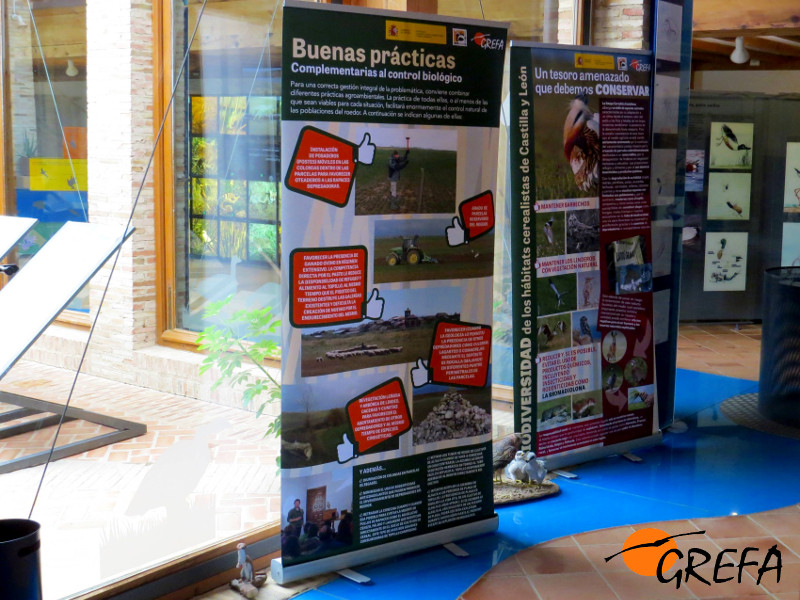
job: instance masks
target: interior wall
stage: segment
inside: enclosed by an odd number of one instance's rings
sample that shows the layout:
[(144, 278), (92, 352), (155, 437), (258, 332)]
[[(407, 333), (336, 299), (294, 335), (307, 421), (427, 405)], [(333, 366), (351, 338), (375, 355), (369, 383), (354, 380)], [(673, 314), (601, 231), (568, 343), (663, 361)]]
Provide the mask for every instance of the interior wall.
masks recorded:
[(772, 94), (791, 93), (800, 93), (800, 71), (791, 71), (787, 70), (773, 71), (764, 70), (758, 71), (736, 70), (732, 71), (695, 71), (693, 78), (693, 91), (741, 92), (755, 92)]

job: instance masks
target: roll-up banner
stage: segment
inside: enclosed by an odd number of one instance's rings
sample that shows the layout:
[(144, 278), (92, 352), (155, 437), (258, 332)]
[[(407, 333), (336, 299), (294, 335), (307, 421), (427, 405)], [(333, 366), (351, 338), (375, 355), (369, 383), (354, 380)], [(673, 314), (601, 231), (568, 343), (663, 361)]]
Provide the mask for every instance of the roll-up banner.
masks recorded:
[(507, 31), (505, 24), (299, 2), (284, 3), (282, 99), (282, 427), (282, 557), (271, 564), (275, 581), (285, 582), (495, 530), (491, 445), (491, 347), (494, 205), (503, 68)]
[(511, 43), (510, 154), (512, 197), (512, 243), (515, 430), (523, 432), (523, 449), (534, 450), (551, 469), (656, 442), (660, 436), (656, 403), (653, 321), (653, 287), (650, 196), (650, 112), (652, 56), (648, 53), (583, 47), (515, 43)]

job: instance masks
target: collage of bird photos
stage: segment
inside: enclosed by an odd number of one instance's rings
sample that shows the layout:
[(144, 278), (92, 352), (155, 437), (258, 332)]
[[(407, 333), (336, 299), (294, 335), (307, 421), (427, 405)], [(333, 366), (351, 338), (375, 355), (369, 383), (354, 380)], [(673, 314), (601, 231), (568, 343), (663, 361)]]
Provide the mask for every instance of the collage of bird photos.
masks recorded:
[[(503, 54), (475, 47), (447, 48), (457, 62), (458, 81), (445, 86), (438, 78), (422, 82), (365, 70), (358, 76), (331, 73), (317, 77), (317, 71), (337, 62), (291, 58), (303, 68), (283, 69), (282, 188), (282, 421), (281, 442), (282, 504), (290, 517), (304, 511), (308, 523), (336, 534), (324, 550), (284, 543), (282, 565), (295, 565), (438, 530), (493, 519), (491, 475), (491, 364), (495, 194), (497, 168), (500, 86), (476, 86), (475, 80), (493, 81), (502, 75)], [(379, 56), (399, 43), (387, 38), (387, 15), (325, 5), (289, 4), (284, 9), (284, 34), (317, 47), (351, 46)], [(458, 488), (475, 501), (452, 510), (450, 468), (459, 472)], [(402, 23), (413, 31), (448, 31), (453, 26), (408, 20)], [(440, 42), (408, 42), (409, 52), (441, 51)], [(487, 106), (480, 118), (464, 114), (463, 106)], [(481, 31), (504, 40), (506, 30), (489, 27)], [(472, 127), (459, 124), (470, 117)]]
[[(754, 128), (753, 123), (727, 122), (712, 122), (709, 141), (707, 202), (706, 215), (707, 222), (713, 221), (742, 222), (742, 229), (747, 229), (751, 211), (752, 165)], [(704, 292), (725, 291), (744, 291), (746, 287), (748, 233), (744, 230), (706, 233), (704, 254), (705, 258), (703, 288)]]
[[(523, 199), (517, 221), (521, 238), (513, 254), (527, 255), (526, 240), (530, 239), (530, 254), (535, 257), (535, 324), (527, 335), (525, 310), (519, 315), (516, 345), (525, 344), (523, 335), (534, 337), (537, 350), (536, 453), (542, 456), (563, 455), (653, 434), (654, 383), (652, 314), (653, 260), (650, 217), (651, 194), (673, 201), (676, 151), (665, 151), (657, 156), (655, 185), (651, 190), (649, 97), (651, 57), (645, 55), (583, 52), (572, 48), (556, 49), (531, 45), (512, 49), (512, 79), (529, 76), (529, 83), (513, 91), (525, 100), (512, 103), (512, 121), (521, 123), (519, 141), (523, 146), (518, 153), (524, 157), (526, 107), (532, 104), (535, 195), (532, 234), (526, 233), (525, 192), (526, 159), (522, 158), (510, 169), (519, 173), (518, 188)], [(623, 156), (621, 148), (636, 150)]]

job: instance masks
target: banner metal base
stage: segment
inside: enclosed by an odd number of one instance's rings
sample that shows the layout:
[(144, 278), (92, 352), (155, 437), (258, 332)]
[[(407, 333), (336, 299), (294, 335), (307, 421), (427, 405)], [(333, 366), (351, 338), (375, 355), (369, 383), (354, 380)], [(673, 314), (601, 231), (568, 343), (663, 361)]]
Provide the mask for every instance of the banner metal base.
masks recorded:
[(376, 546), (285, 567), (281, 564), (283, 559), (279, 558), (271, 560), (271, 574), (276, 583), (283, 584), (326, 573), (343, 570), (397, 555), (446, 544), (469, 537), (495, 532), (499, 525), (499, 518), (496, 514), (490, 518), (426, 534), (416, 536)]

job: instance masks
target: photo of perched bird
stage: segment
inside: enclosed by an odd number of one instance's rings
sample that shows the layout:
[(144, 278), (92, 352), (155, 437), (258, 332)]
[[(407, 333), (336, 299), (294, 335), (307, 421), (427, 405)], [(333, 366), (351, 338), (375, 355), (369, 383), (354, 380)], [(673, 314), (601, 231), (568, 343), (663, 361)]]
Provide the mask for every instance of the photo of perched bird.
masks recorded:
[(585, 335), (591, 338), (592, 336), (592, 331), (588, 321), (588, 317), (584, 315), (580, 319), (580, 329), (581, 335)]
[(504, 469), (514, 458), (522, 443), (521, 433), (512, 433), (501, 439), (493, 442), (493, 468), (496, 481), (502, 481), (502, 474)]
[(549, 244), (554, 244), (554, 237), (552, 227), (554, 220), (552, 217), (544, 223), (543, 228), (544, 233), (547, 240)]
[(552, 341), (555, 335), (547, 324), (548, 323), (543, 323), (539, 328), (536, 335), (544, 335), (547, 342)]
[(599, 180), (599, 168), (601, 152), (601, 142), (599, 134), (599, 115), (592, 112), (588, 105), (588, 96), (580, 95), (574, 98), (570, 104), (570, 108), (564, 123), (563, 136), (564, 154), (569, 163), (573, 173), (575, 183), (580, 190), (587, 191), (597, 187)]

